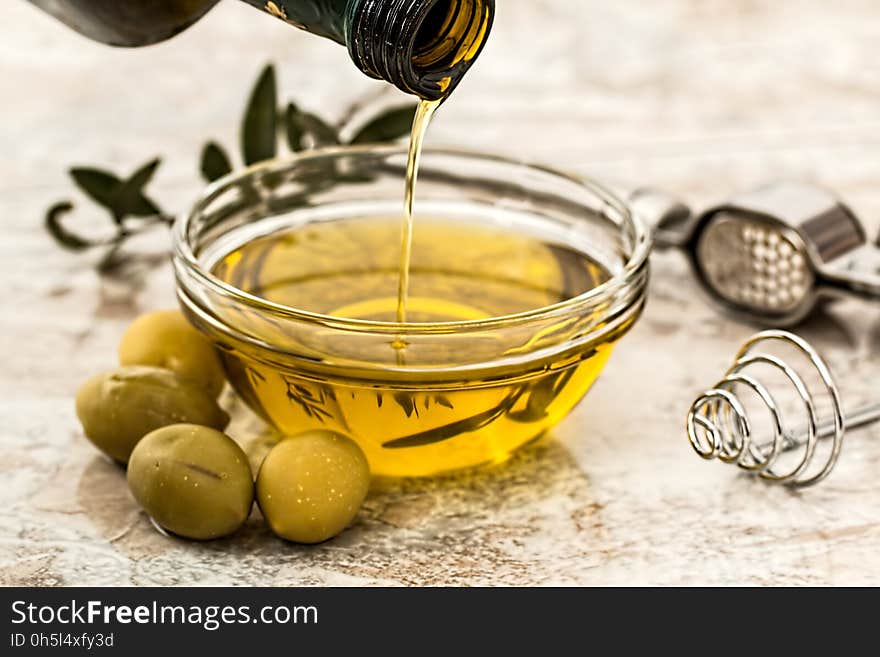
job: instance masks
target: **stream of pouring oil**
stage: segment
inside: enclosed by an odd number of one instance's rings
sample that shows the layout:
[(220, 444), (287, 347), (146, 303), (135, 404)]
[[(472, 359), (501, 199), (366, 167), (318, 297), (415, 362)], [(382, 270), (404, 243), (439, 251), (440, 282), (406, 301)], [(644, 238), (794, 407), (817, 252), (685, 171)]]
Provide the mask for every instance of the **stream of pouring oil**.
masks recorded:
[[(401, 252), (399, 268), (399, 275), (397, 309), (396, 319), (398, 323), (404, 324), (407, 319), (406, 309), (409, 285), (413, 231), (413, 216), (414, 196), (424, 138), (433, 116), (442, 101), (440, 100), (432, 101), (420, 100), (414, 119), (411, 134), (405, 184), (404, 214), (401, 235)], [(405, 346), (400, 344), (398, 348)]]

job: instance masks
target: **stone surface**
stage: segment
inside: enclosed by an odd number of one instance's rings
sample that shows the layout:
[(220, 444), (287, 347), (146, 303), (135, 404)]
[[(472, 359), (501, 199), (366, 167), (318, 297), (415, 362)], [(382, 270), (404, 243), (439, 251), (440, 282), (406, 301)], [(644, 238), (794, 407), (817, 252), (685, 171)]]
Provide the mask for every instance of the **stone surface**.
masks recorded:
[[(112, 51), (68, 32), (23, 2), (3, 2), (0, 47), (0, 262), (3, 290), (0, 390), (0, 583), (44, 585), (251, 584), (293, 585), (430, 584), (880, 584), (880, 428), (852, 432), (837, 472), (819, 488), (798, 493), (759, 484), (718, 463), (704, 463), (689, 450), (683, 430), (683, 415), (696, 393), (715, 381), (752, 328), (723, 318), (703, 304), (679, 254), (655, 255), (650, 303), (643, 319), (620, 346), (593, 392), (551, 438), (492, 471), (431, 481), (378, 483), (353, 529), (318, 547), (297, 547), (272, 538), (256, 515), (235, 538), (201, 545), (160, 536), (128, 496), (122, 471), (99, 456), (80, 434), (71, 402), (78, 384), (90, 374), (113, 365), (116, 342), (130, 319), (141, 311), (174, 304), (169, 266), (160, 263), (135, 287), (100, 280), (89, 256), (65, 253), (52, 244), (41, 226), (44, 210), (57, 199), (75, 198), (80, 206), (71, 220), (88, 223), (97, 209), (77, 196), (64, 170), (73, 163), (99, 163), (124, 172), (160, 152), (167, 157), (151, 190), (172, 212), (183, 211), (200, 190), (195, 153), (209, 136), (233, 144), (242, 101), (257, 71), (269, 58), (278, 64), (284, 95), (313, 110), (338, 115), (349, 102), (382, 90), (351, 67), (342, 48), (276, 24), (241, 4), (226, 2), (188, 33), (163, 46), (136, 51)], [(429, 141), (509, 153), (619, 182), (660, 185), (698, 206), (768, 179), (793, 178), (820, 182), (840, 192), (875, 231), (880, 213), (880, 70), (875, 53), (880, 34), (875, 0), (776, 2), (691, 0), (599, 2), (507, 1), (500, 3), (497, 29), (481, 62), (435, 123)], [(848, 406), (879, 397), (880, 316), (878, 307), (847, 303), (814, 318), (799, 330), (827, 354), (836, 370)]]

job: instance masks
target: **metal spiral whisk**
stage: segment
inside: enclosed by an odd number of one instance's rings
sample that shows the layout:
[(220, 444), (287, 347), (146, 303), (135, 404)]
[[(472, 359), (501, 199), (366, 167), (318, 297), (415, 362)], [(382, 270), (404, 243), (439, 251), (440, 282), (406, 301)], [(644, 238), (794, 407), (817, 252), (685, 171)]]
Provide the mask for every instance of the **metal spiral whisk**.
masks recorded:
[[(795, 487), (805, 487), (820, 483), (832, 470), (839, 458), (845, 430), (880, 420), (880, 403), (865, 407), (849, 415), (844, 414), (839, 390), (825, 361), (809, 343), (796, 335), (785, 331), (770, 330), (757, 333), (743, 345), (725, 376), (716, 386), (705, 392), (693, 403), (687, 417), (687, 431), (691, 446), (704, 459), (717, 459), (737, 466), (768, 481)], [(790, 383), (803, 406), (806, 425), (805, 430), (794, 432), (785, 422), (782, 409), (773, 393), (754, 373), (758, 365), (777, 370)], [(739, 385), (751, 389), (770, 413), (772, 440), (757, 442), (754, 438), (754, 425), (741, 398), (736, 392)], [(773, 342), (783, 342), (801, 353), (814, 370), (810, 385), (787, 360), (761, 349)], [(780, 462), (784, 454), (792, 457), (784, 468)], [(831, 440), (830, 444), (817, 449), (820, 440)], [(820, 405), (820, 396), (826, 401)]]

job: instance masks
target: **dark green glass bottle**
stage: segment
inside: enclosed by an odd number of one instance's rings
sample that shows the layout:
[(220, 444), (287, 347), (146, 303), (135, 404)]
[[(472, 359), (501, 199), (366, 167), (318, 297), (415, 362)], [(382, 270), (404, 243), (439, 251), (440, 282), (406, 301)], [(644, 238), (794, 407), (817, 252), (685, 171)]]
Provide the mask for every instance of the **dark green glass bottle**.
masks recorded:
[[(486, 40), (494, 18), (495, 0), (241, 0), (292, 25), (345, 45), (358, 68), (368, 75), (388, 81), (406, 92), (431, 100), (442, 98), (452, 90), (475, 60)], [(134, 47), (155, 43), (171, 37), (194, 24), (220, 0), (28, 0), (86, 36), (111, 45)]]

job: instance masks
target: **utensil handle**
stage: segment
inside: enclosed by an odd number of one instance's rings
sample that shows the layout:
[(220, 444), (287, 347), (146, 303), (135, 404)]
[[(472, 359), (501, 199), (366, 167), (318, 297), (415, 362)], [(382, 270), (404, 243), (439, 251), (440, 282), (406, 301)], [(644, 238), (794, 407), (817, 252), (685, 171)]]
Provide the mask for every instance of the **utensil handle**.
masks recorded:
[(880, 248), (870, 244), (866, 244), (838, 259), (827, 264), (820, 269), (821, 283), (834, 290), (842, 292), (855, 297), (870, 300), (880, 300)]
[[(862, 407), (850, 414), (846, 414), (844, 425), (846, 430), (862, 427), (880, 420), (880, 403)], [(803, 446), (807, 441), (808, 433), (804, 431), (794, 436), (786, 436), (783, 443), (783, 451), (789, 451)], [(835, 432), (835, 426), (833, 421), (821, 423), (817, 428), (817, 439), (824, 439), (833, 436)], [(772, 449), (772, 445), (761, 445), (761, 451)]]

